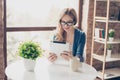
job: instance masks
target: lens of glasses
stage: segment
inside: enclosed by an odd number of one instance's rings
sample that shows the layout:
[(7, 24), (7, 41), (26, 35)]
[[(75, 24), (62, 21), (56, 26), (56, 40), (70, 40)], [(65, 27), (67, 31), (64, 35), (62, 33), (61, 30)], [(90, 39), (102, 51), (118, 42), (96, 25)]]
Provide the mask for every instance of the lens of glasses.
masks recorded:
[(63, 26), (67, 25), (68, 26), (73, 26), (73, 22), (69, 22), (61, 21), (61, 25)]

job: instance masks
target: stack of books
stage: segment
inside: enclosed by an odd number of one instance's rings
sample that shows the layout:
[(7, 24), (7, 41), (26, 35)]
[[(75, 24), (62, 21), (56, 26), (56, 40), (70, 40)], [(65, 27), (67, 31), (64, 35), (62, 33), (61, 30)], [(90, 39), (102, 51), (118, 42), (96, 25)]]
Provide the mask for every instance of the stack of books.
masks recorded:
[(95, 38), (105, 38), (105, 30), (100, 28), (95, 28)]

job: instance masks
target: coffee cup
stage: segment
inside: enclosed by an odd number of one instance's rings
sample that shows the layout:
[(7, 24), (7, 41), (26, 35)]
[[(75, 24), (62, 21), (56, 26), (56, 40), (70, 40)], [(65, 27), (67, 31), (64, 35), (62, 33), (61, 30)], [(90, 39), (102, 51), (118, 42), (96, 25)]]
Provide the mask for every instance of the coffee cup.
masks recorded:
[(71, 60), (70, 58), (69, 64), (71, 71), (75, 71), (73, 72), (78, 71), (79, 65), (80, 67), (80, 62), (79, 58), (75, 57), (74, 56)]

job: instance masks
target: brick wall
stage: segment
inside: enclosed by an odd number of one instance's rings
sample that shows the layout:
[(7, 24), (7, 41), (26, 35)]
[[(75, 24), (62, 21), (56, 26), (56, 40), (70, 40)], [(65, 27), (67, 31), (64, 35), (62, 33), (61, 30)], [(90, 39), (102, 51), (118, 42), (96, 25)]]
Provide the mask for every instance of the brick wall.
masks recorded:
[(4, 32), (3, 27), (4, 29), (2, 22), (2, 18), (3, 14), (2, 9), (3, 11), (2, 7), (3, 9), (2, 4), (2, 0), (0, 0), (0, 80), (4, 80), (4, 63), (3, 50), (3, 43), (4, 39), (3, 41), (3, 34)]
[(92, 37), (92, 33), (93, 19), (93, 11), (94, 7), (93, 3), (94, 5), (94, 0), (89, 0), (89, 7), (88, 11), (89, 9), (88, 14), (88, 22), (85, 24), (89, 24), (87, 26), (87, 31), (86, 35), (87, 35), (86, 48), (86, 61), (89, 65), (90, 63), (91, 53), (91, 49)]

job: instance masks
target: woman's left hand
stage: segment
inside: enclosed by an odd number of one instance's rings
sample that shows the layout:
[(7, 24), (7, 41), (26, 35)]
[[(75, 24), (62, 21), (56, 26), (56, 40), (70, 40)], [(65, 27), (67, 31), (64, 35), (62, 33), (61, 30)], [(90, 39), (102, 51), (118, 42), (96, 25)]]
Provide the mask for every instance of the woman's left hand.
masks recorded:
[(71, 52), (67, 51), (63, 51), (65, 52), (61, 53), (61, 55), (64, 59), (69, 61), (72, 57), (72, 56)]

